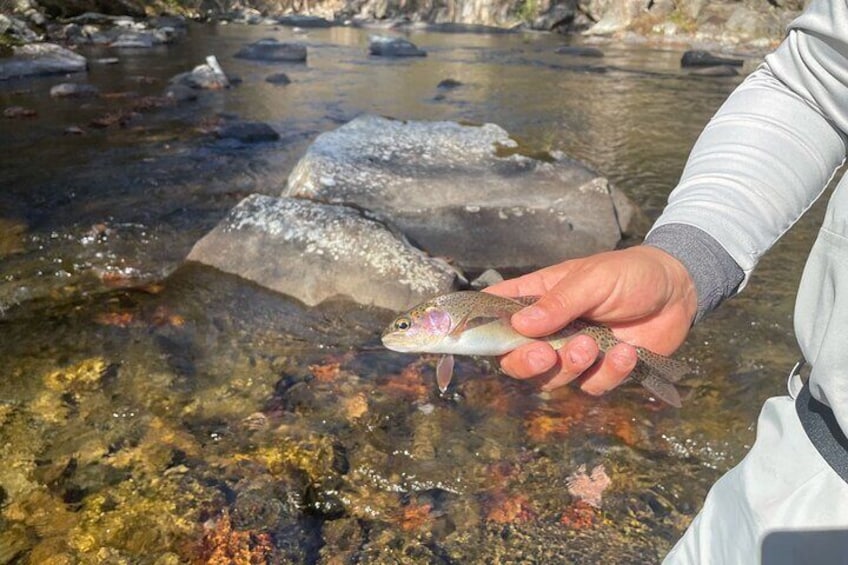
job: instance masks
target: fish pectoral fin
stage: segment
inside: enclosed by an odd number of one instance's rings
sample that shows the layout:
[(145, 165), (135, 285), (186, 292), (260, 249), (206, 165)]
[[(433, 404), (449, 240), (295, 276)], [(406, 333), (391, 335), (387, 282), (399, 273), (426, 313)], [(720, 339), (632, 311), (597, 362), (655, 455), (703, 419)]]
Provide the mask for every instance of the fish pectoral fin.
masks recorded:
[(454, 356), (450, 354), (441, 356), (436, 366), (436, 377), (438, 388), (443, 394), (447, 389), (452, 379), (454, 364)]
[[(464, 331), (475, 328), (499, 319), (502, 316), (494, 315), (490, 315), (479, 315), (475, 316), (469, 315), (461, 319), (459, 323), (450, 331), (448, 335), (454, 338), (458, 338)], [(508, 320), (508, 315), (506, 315), (506, 316)]]

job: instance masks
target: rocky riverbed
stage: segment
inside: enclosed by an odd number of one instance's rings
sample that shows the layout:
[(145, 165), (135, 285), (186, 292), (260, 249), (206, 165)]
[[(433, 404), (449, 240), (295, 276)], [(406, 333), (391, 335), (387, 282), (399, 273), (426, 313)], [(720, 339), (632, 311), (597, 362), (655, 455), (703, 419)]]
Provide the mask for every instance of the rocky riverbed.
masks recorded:
[[(408, 218), (422, 192), (368, 192), (342, 183), (356, 174), (337, 174), (332, 160), (352, 130), (370, 132), (357, 140), (353, 172), (401, 184), (410, 161), (373, 132), (405, 137), (409, 128), (468, 140), (441, 154), (450, 137), (417, 153), (434, 157), (432, 173), (455, 170), (462, 184), (438, 184), (440, 198), (475, 197), (474, 181), (535, 178), (540, 185), (571, 170), (575, 190), (610, 203), (614, 186), (651, 218), (658, 213), (702, 124), (757, 58), (744, 50), (714, 54), (744, 61), (735, 75), (699, 75), (681, 67), (684, 48), (653, 48), (611, 39), (578, 41), (553, 34), (403, 32), (341, 26), (297, 28), (261, 16), (255, 25), (188, 22), (170, 43), (138, 47), (62, 43), (62, 48), (86, 60), (86, 71), (0, 81), (0, 378), (0, 563), (258, 563), (384, 563), (657, 561), (699, 508), (707, 487), (745, 452), (762, 398), (783, 392), (783, 373), (795, 359), (790, 318), (794, 284), (813, 231), (805, 219), (762, 264), (743, 295), (696, 329), (681, 354), (695, 369), (684, 383), (684, 409), (662, 407), (632, 385), (597, 400), (570, 388), (543, 396), (535, 384), (508, 380), (487, 360), (460, 359), (449, 394), (438, 395), (433, 376), (435, 358), (391, 353), (379, 347), (378, 332), (393, 312), (333, 297), (310, 305), (255, 281), (185, 260), (194, 246), (220, 231), (235, 246), (230, 258), (250, 260), (244, 242), (281, 240), (296, 220), (316, 229), (346, 222), (420, 259), (434, 260), (448, 280), (462, 264), (461, 252), (422, 255), (425, 222), (391, 224), (391, 217)], [(306, 46), (307, 60), (267, 62), (235, 55), (265, 39)], [(427, 53), (426, 57), (388, 58), (368, 53), (372, 35), (399, 35)], [(294, 276), (306, 272), (270, 245), (252, 265)], [(329, 239), (290, 238), (315, 254)], [(466, 201), (454, 219), (482, 214)], [(209, 252), (212, 259), (227, 258), (224, 245)], [(498, 143), (480, 150), (479, 136)], [(382, 207), (394, 193), (399, 208)]]

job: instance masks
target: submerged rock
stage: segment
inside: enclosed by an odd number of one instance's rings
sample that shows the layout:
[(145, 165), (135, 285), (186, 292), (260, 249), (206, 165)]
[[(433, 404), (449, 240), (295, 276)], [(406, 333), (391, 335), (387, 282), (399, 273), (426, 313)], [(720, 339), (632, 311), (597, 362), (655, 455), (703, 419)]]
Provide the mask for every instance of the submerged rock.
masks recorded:
[(235, 139), (243, 143), (258, 143), (278, 140), (280, 136), (271, 126), (263, 122), (234, 121), (225, 123), (216, 129), (216, 135), (220, 138), (231, 139)]
[(87, 62), (85, 57), (57, 45), (49, 43), (35, 43), (14, 47), (14, 56), (4, 59), (0, 59), (0, 80), (5, 80), (16, 77), (81, 72), (87, 70)]
[(280, 42), (272, 38), (265, 38), (243, 48), (235, 54), (235, 57), (247, 59), (274, 62), (305, 62), (307, 58), (307, 49), (305, 45), (300, 43)]
[(13, 119), (22, 118), (32, 118), (37, 116), (37, 111), (34, 109), (21, 106), (11, 106), (4, 109), (3, 114), (5, 118)]
[(111, 44), (111, 47), (116, 48), (150, 48), (159, 43), (164, 43), (161, 41), (157, 41), (157, 40), (152, 33), (144, 32), (128, 32), (120, 34)]
[(267, 76), (265, 81), (271, 84), (278, 85), (286, 85), (291, 83), (290, 78), (284, 73), (277, 73)]
[(723, 66), (740, 67), (744, 65), (744, 60), (740, 59), (722, 57), (714, 55), (708, 51), (698, 50), (689, 50), (684, 53), (681, 58), (681, 66), (685, 68), (696, 67), (712, 67)]
[(559, 47), (554, 51), (558, 54), (561, 54), (574, 56), (599, 58), (604, 57), (604, 51), (594, 47), (565, 45)]
[(387, 36), (375, 36), (370, 36), (369, 45), (369, 52), (371, 55), (388, 57), (411, 57), (426, 56), (426, 52), (420, 49), (412, 43), (402, 38)]
[(397, 310), (405, 309), (433, 295), (455, 289), (455, 272), (443, 262), (429, 257), (395, 236), (381, 223), (367, 218), (353, 208), (314, 203), (304, 200), (253, 195), (240, 202), (217, 227), (198, 242), (190, 252), (188, 259), (237, 275), (271, 289), (294, 297), (308, 305), (315, 305), (334, 297), (347, 297), (359, 303)]
[(331, 132), (319, 135), (292, 171), (284, 195), (360, 207), (397, 226), (409, 239), (432, 255), (452, 257), (462, 269), (527, 269), (615, 247), (639, 213), (625, 195), (613, 189), (604, 178), (581, 163), (560, 154), (529, 155), (498, 125), (467, 126), (452, 122), (406, 122), (364, 115)]
[(50, 90), (50, 96), (54, 98), (75, 98), (94, 97), (99, 96), (100, 92), (95, 86), (89, 84), (79, 83), (62, 83), (52, 87)]
[(460, 81), (452, 78), (447, 78), (449, 79), (444, 79), (437, 84), (437, 89), (443, 89), (448, 90), (458, 88), (464, 84)]

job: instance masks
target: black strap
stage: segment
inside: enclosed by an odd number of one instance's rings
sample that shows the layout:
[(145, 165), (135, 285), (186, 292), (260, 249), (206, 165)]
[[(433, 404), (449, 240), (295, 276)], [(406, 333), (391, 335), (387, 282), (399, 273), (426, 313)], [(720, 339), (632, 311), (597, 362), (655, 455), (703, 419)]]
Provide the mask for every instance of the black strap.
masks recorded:
[(805, 383), (795, 402), (797, 413), (807, 435), (822, 457), (830, 466), (844, 481), (848, 482), (848, 439), (838, 423), (830, 407), (813, 398), (810, 392), (809, 383)]

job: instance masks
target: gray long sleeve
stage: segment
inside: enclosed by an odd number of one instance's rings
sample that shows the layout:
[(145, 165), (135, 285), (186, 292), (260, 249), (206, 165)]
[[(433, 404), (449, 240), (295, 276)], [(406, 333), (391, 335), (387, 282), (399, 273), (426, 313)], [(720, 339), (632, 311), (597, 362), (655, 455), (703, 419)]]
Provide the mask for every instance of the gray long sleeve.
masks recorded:
[[(845, 157), (848, 126), (848, 0), (821, 0), (813, 2), (804, 14), (790, 25), (788, 36), (775, 52), (733, 92), (702, 132), (691, 153), (677, 187), (671, 192), (668, 205), (645, 241), (678, 257), (690, 270), (699, 292), (699, 317), (745, 286), (760, 257), (794, 224), (823, 191)], [(728, 266), (729, 258), (739, 269)]]

